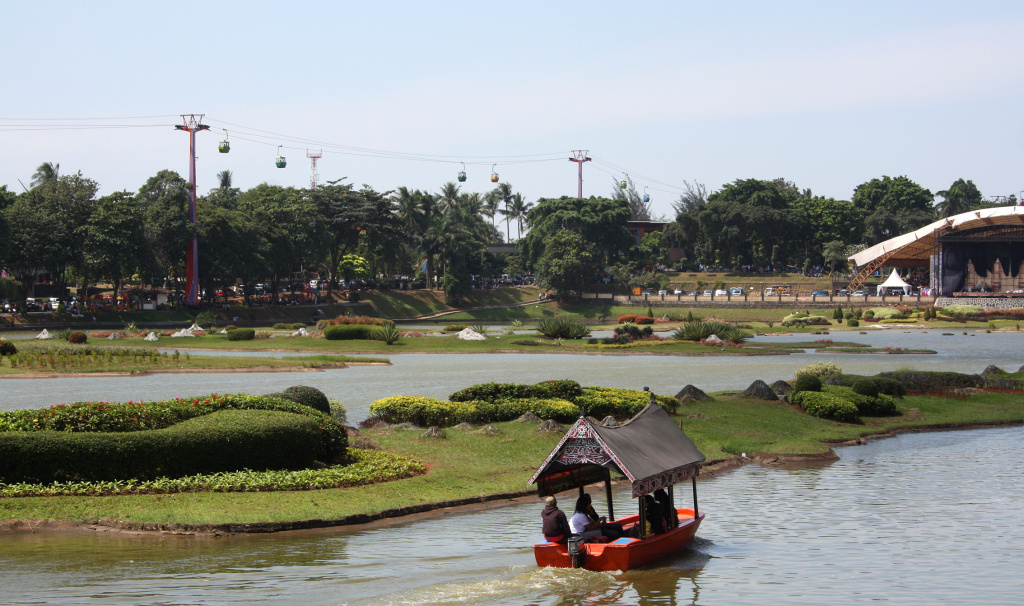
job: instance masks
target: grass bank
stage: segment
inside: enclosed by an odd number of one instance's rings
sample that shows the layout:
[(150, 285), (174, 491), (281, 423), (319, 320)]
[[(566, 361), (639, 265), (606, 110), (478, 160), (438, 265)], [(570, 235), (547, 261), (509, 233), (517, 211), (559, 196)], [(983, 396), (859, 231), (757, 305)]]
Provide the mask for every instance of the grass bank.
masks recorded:
[[(131, 522), (184, 524), (234, 524), (307, 520), (330, 520), (469, 497), (525, 490), (528, 479), (561, 437), (558, 433), (538, 432), (535, 424), (509, 422), (495, 424), (501, 432), (493, 436), (449, 428), (444, 439), (421, 438), (418, 430), (370, 430), (354, 440), (354, 445), (371, 445), (419, 459), (427, 466), (428, 474), (385, 483), (339, 489), (262, 493), (230, 493), (204, 492), (101, 497), (33, 497), (0, 499), (0, 521), (23, 520), (57, 520), (83, 524), (109, 519)], [(741, 454), (827, 454), (829, 444), (897, 431), (1024, 422), (1024, 402), (1019, 394), (981, 393), (967, 398), (909, 397), (899, 402), (900, 417), (865, 418), (862, 424), (841, 423), (808, 416), (781, 402), (769, 402), (720, 393), (713, 402), (685, 403), (678, 418), (687, 433), (710, 460), (734, 458)]]

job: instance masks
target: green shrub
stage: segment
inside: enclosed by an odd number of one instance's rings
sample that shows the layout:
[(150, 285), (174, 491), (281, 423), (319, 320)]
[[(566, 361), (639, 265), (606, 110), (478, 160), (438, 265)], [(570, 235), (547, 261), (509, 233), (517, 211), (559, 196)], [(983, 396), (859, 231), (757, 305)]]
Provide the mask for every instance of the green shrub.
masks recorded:
[(877, 397), (879, 393), (878, 386), (871, 380), (864, 378), (859, 378), (854, 380), (849, 387), (855, 392), (859, 394), (873, 398)]
[(875, 314), (873, 309), (868, 309), (863, 312), (863, 318), (866, 319), (873, 319)]
[(841, 319), (847, 320), (854, 319), (854, 313), (851, 311), (846, 311), (843, 315)]
[[(574, 400), (576, 404), (585, 410), (587, 415), (601, 419), (609, 415), (621, 420), (633, 417), (645, 407), (650, 401), (651, 393), (646, 391), (601, 387), (588, 387), (583, 390), (583, 394)], [(675, 412), (680, 404), (674, 397), (655, 395), (656, 402), (670, 412)]]
[(969, 387), (978, 388), (983, 387), (985, 383), (983, 378), (978, 375), (939, 371), (899, 370), (895, 371), (879, 373), (880, 377), (894, 380), (901, 384), (908, 392), (925, 393), (940, 393)]
[(537, 326), (537, 331), (550, 338), (573, 339), (581, 339), (590, 336), (590, 330), (586, 323), (578, 321), (561, 318), (563, 319), (545, 319), (540, 321)]
[(848, 327), (857, 327), (859, 326), (859, 322), (860, 321), (855, 318), (849, 318), (846, 323)]
[(833, 313), (833, 319), (840, 320), (844, 319), (844, 312), (841, 305), (837, 305), (837, 306)]
[(182, 422), (165, 429), (121, 433), (111, 432), (0, 432), (0, 477), (5, 482), (104, 481), (128, 479), (149, 479), (241, 470), (301, 469), (313, 466), (323, 446), (323, 435), (315, 419), (278, 411), (225, 410)]
[(809, 391), (802, 391), (792, 396), (792, 401), (803, 407), (806, 412), (813, 416), (847, 422), (854, 422), (858, 420), (858, 409), (853, 403), (833, 393)]
[(272, 328), (276, 330), (285, 330), (289, 328), (289, 324), (281, 322), (280, 322), (272, 324)]
[(345, 324), (343, 325), (333, 325), (325, 327), (324, 331), (324, 337), (328, 340), (371, 340), (375, 339), (379, 329), (375, 325), (353, 324)]
[(226, 335), (228, 341), (246, 341), (255, 339), (256, 329), (248, 328), (237, 328), (232, 330), (227, 330)]
[(287, 326), (292, 330), (300, 330), (298, 329), (303, 328), (307, 325), (306, 324), (301, 322), (295, 322), (297, 323), (292, 323)]
[(511, 399), (494, 402), (479, 401), (455, 402), (412, 396), (395, 396), (374, 401), (369, 408), (370, 414), (379, 417), (389, 423), (409, 422), (421, 426), (432, 426), (447, 427), (463, 422), (477, 424), (512, 420), (527, 412), (532, 412), (542, 418), (554, 419), (563, 422), (570, 422), (578, 417), (579, 409), (569, 401), (554, 399)]
[(805, 312), (801, 312), (788, 315), (782, 321), (782, 326), (792, 326), (801, 327), (811, 325), (830, 325), (829, 319), (823, 316), (817, 315), (810, 315)]
[(704, 321), (699, 320), (697, 321), (689, 322), (678, 329), (672, 334), (671, 338), (675, 340), (701, 341), (714, 334), (726, 340), (722, 335), (727, 332), (735, 329), (732, 325), (726, 322), (716, 320)]
[(87, 335), (83, 332), (76, 331), (71, 333), (67, 338), (68, 342), (76, 344), (83, 344), (87, 342)]
[(394, 324), (387, 324), (376, 329), (375, 337), (376, 339), (384, 342), (388, 345), (392, 345), (400, 340), (401, 334), (398, 329)]
[(819, 377), (841, 374), (842, 370), (837, 364), (830, 362), (818, 362), (798, 369), (795, 374), (797, 378), (806, 375), (812, 375)]
[(338, 400), (331, 399), (329, 400), (330, 414), (331, 418), (342, 424), (347, 424), (347, 411), (342, 402)]
[(194, 320), (196, 324), (203, 328), (209, 328), (215, 325), (220, 320), (220, 316), (214, 311), (207, 310), (198, 314)]
[(823, 387), (823, 391), (841, 398), (853, 404), (856, 408), (859, 415), (870, 416), (889, 416), (897, 413), (895, 399), (884, 394), (868, 395), (857, 392), (853, 388), (844, 386), (827, 385)]
[(447, 326), (443, 330), (443, 332), (460, 332), (468, 327), (467, 325), (463, 324), (452, 324)]
[(818, 376), (811, 374), (804, 374), (797, 377), (794, 385), (793, 394), (804, 391), (821, 391), (822, 387), (822, 384)]
[(108, 432), (132, 432), (166, 428), (188, 419), (207, 415), (220, 410), (234, 409), (247, 410), (276, 410), (310, 417), (317, 421), (323, 435), (323, 448), (317, 459), (328, 464), (344, 459), (348, 441), (344, 427), (323, 413), (297, 403), (284, 394), (273, 396), (255, 396), (242, 394), (212, 395), (208, 396), (152, 402), (127, 403), (85, 402), (55, 405), (38, 409), (23, 409), (0, 412), (0, 433), (7, 431)]
[(289, 387), (283, 392), (289, 399), (329, 415), (331, 414), (331, 410), (329, 401), (326, 395), (321, 391), (313, 387), (297, 385)]
[(583, 393), (583, 389), (576, 381), (568, 380), (550, 380), (531, 385), (508, 383), (485, 383), (472, 386), (451, 394), (449, 399), (454, 402), (481, 401), (495, 402), (507, 399), (538, 398), (561, 399), (572, 401)]
[(17, 354), (18, 350), (14, 343), (11, 342), (4, 338), (0, 338), (0, 356), (5, 356)]

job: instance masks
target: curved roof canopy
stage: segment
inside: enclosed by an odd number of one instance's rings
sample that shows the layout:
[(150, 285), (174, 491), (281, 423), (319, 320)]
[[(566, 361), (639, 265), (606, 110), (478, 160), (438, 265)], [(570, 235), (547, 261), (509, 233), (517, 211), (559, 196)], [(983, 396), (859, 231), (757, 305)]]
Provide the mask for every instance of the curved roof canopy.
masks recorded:
[(936, 235), (980, 227), (1001, 225), (1024, 226), (1024, 206), (1009, 206), (967, 212), (937, 221), (913, 231), (882, 242), (849, 257), (849, 261), (856, 267), (861, 267), (875, 261), (884, 261), (885, 265), (902, 266), (923, 265), (933, 253), (935, 244), (934, 239)]

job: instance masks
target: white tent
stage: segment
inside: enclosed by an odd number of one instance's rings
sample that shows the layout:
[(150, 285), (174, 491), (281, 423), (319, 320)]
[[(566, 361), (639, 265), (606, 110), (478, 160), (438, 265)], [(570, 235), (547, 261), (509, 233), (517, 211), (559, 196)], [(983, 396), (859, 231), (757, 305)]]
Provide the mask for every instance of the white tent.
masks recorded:
[(894, 267), (892, 273), (886, 281), (877, 287), (876, 295), (880, 295), (884, 293), (887, 288), (902, 288), (905, 294), (909, 295), (912, 289), (911, 285), (910, 285), (899, 277), (897, 270)]

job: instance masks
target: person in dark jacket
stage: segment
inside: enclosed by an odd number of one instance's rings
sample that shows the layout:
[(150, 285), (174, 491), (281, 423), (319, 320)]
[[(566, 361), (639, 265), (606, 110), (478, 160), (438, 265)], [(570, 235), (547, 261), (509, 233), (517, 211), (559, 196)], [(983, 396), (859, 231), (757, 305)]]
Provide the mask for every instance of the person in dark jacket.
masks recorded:
[(664, 522), (665, 531), (675, 528), (679, 525), (678, 513), (665, 489), (660, 488), (654, 492), (654, 497), (660, 507)]
[(564, 543), (568, 541), (571, 531), (565, 515), (557, 506), (557, 500), (552, 496), (548, 496), (545, 500), (546, 505), (542, 512), (542, 531), (546, 541)]

